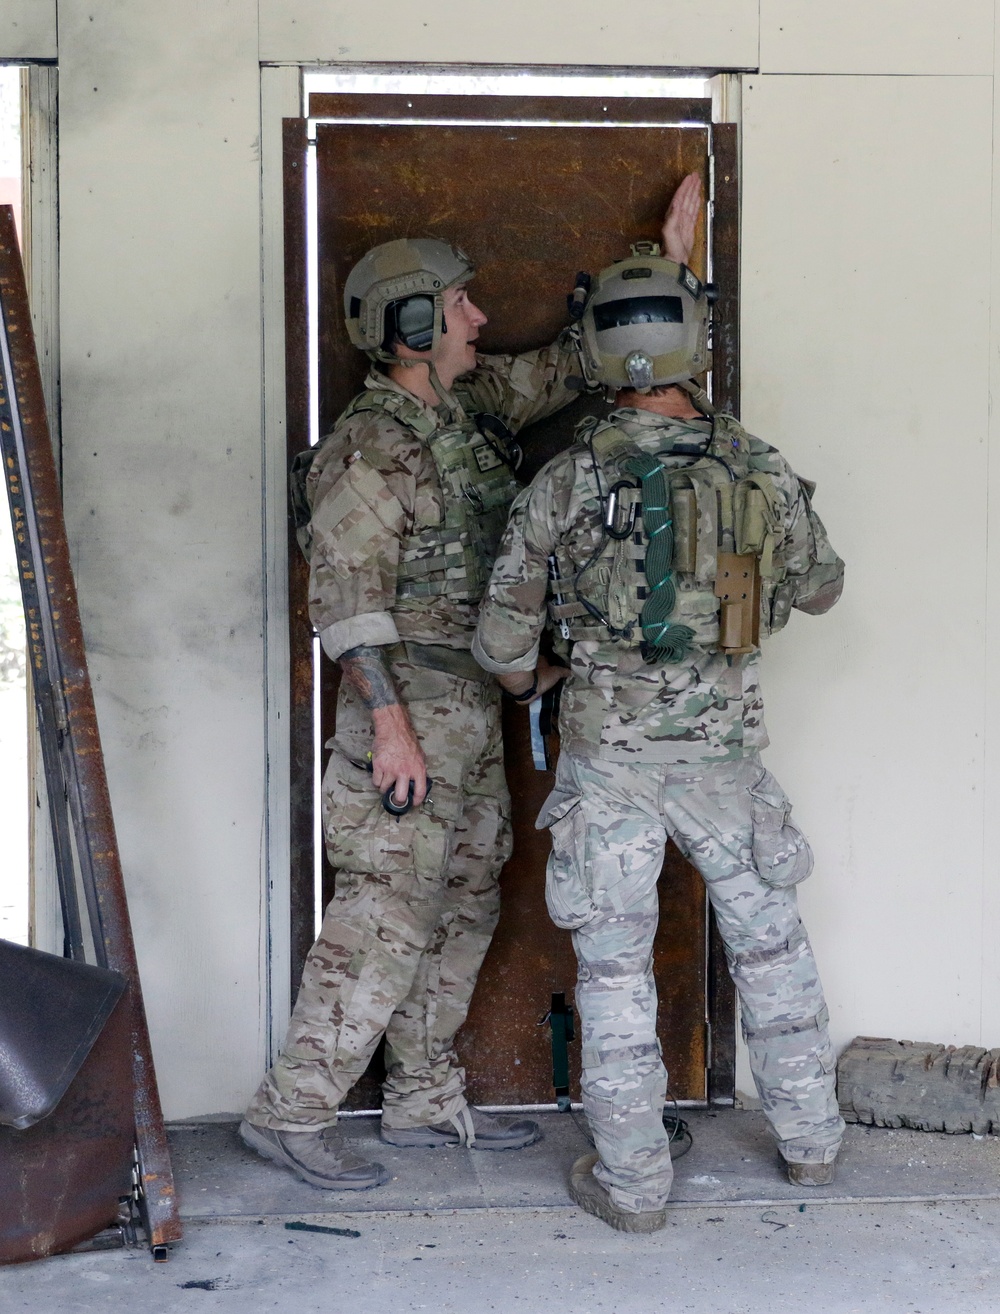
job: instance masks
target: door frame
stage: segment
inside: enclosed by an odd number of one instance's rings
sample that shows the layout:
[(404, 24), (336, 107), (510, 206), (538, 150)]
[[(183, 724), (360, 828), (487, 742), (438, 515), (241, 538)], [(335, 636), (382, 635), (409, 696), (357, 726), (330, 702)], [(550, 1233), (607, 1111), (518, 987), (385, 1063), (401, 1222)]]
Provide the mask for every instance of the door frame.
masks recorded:
[[(305, 572), (290, 532), (287, 505), (288, 458), (308, 443), (307, 309), (303, 298), (289, 293), (305, 287), (306, 123), (301, 68), (287, 65), (261, 68), (262, 308), (264, 326), (263, 399), (266, 596), (265, 647), (267, 704), (268, 790), (265, 826), (266, 913), (262, 920), (262, 958), (266, 960), (265, 1044), (269, 1056), (275, 1056), (285, 1029), (304, 960), (313, 939), (316, 826), (312, 789), (303, 789), (302, 757), (315, 751), (312, 694), (304, 695), (303, 671), (291, 667), (308, 631)], [(709, 206), (719, 205), (711, 242), (712, 277), (724, 287), (716, 312), (714, 387), (716, 401), (739, 416), (739, 135), (733, 112), (738, 106), (738, 74), (719, 74), (713, 81)], [(708, 1034), (707, 1103), (732, 1104), (736, 1092), (736, 996), (713, 915), (708, 918), (706, 1025)], [(397, 115), (407, 99), (385, 95), (379, 99), (388, 109), (396, 99)], [(643, 120), (662, 102), (650, 100)]]

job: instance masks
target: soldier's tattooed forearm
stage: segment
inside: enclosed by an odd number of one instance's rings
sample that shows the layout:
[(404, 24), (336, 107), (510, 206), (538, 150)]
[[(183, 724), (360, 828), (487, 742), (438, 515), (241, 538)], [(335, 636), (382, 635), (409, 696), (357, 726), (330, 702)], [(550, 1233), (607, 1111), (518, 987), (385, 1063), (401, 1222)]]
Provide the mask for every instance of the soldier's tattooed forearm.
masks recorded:
[(354, 688), (369, 711), (392, 705), (398, 704), (398, 697), (382, 649), (376, 646), (360, 645), (344, 652), (339, 659), (345, 677), (350, 685)]

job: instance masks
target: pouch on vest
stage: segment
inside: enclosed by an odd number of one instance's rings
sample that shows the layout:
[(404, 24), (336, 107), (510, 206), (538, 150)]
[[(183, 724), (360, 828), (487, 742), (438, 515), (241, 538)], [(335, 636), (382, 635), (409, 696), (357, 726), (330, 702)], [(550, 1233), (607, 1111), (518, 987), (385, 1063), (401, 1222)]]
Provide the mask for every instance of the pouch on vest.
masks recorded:
[(760, 630), (760, 575), (757, 557), (751, 554), (744, 555), (719, 551), (715, 592), (720, 607), (718, 648), (726, 654), (739, 654), (752, 652), (759, 646)]
[(759, 559), (761, 576), (768, 578), (778, 573), (775, 566), (774, 553), (780, 539), (781, 523), (779, 496), (771, 476), (765, 473), (752, 473), (737, 483), (733, 491), (735, 550), (740, 555), (752, 555)]
[[(683, 467), (664, 463), (672, 453), (653, 453), (613, 424), (580, 426), (577, 439), (588, 442), (610, 492), (605, 512), (612, 518), (602, 550), (581, 570), (568, 551), (556, 549), (561, 600), (550, 585), (549, 617), (567, 629), (572, 640), (610, 639), (616, 644), (633, 648), (649, 637), (655, 658), (657, 647), (650, 634), (689, 633), (686, 642), (694, 649), (735, 654), (751, 653), (759, 646), (762, 625), (769, 623), (772, 596), (784, 573), (779, 555), (783, 522), (783, 499), (770, 473), (749, 469), (749, 438), (736, 422), (720, 416), (706, 455)], [(669, 492), (669, 524), (662, 525), (662, 507), (650, 505), (648, 517), (641, 503), (652, 472), (644, 467), (642, 491), (631, 488), (622, 473), (635, 474), (638, 454), (662, 463)], [(650, 558), (652, 537), (668, 531), (674, 540), (669, 568)]]

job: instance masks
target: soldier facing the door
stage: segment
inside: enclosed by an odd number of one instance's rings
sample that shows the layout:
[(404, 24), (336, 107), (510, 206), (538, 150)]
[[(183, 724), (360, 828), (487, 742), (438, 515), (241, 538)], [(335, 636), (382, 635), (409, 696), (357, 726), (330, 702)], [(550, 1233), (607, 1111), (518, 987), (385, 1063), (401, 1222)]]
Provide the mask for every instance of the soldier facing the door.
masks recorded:
[(583, 361), (588, 379), (617, 391), (617, 409), (604, 421), (583, 421), (574, 446), (551, 461), (517, 499), (481, 612), (473, 652), (515, 697), (532, 693), (542, 631), (549, 622), (573, 668), (561, 696), (558, 778), (536, 824), (552, 831), (545, 896), (555, 924), (571, 930), (579, 965), (577, 1002), (582, 1022), (582, 1096), (597, 1151), (574, 1164), (570, 1192), (580, 1205), (622, 1231), (661, 1228), (673, 1173), (663, 1111), (668, 1083), (657, 1037), (652, 952), (658, 913), (657, 882), (668, 837), (703, 875), (738, 991), (754, 1079), (791, 1181), (808, 1186), (831, 1182), (843, 1127), (836, 1100), (827, 1010), (808, 938), (798, 914), (794, 886), (812, 871), (812, 854), (779, 784), (759, 760), (767, 741), (758, 676), (760, 636), (783, 627), (792, 609), (819, 615), (841, 595), (843, 568), (812, 505), (812, 486), (797, 477), (778, 452), (714, 409), (693, 378), (707, 366), (708, 292), (686, 265), (663, 258), (652, 244), (642, 244), (596, 279), (583, 319)]

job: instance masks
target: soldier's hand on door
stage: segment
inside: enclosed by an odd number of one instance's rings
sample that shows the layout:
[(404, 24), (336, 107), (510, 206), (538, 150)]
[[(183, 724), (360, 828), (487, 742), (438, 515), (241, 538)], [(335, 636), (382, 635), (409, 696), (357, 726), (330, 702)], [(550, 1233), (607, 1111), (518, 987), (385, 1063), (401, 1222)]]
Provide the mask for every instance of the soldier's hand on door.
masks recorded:
[(695, 232), (702, 209), (702, 185), (700, 176), (696, 173), (690, 173), (683, 179), (673, 196), (666, 212), (662, 229), (663, 249), (667, 257), (675, 262), (688, 265), (693, 248)]

